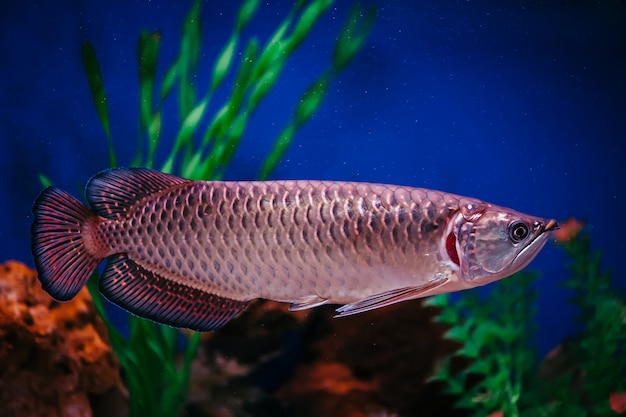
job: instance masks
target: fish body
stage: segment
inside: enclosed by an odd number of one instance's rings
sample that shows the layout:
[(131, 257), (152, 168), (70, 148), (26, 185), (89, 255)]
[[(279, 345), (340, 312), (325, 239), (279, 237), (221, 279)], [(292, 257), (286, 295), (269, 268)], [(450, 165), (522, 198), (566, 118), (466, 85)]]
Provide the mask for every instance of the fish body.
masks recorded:
[(533, 259), (557, 225), (555, 221), (533, 217), (475, 199), (432, 190), (379, 184), (325, 181), (282, 181), (248, 182), (192, 181), (144, 168), (105, 170), (91, 179), (85, 189), (90, 208), (59, 189), (49, 187), (41, 193), (34, 206), (35, 219), (32, 228), (32, 248), (42, 287), (60, 301), (74, 297), (103, 258), (108, 263), (99, 281), (100, 290), (108, 299), (137, 315), (175, 326), (203, 330), (218, 328), (245, 308), (252, 299), (262, 298), (291, 303), (291, 310), (305, 309), (327, 303), (342, 304), (338, 316), (350, 315), (406, 300), (483, 285), (505, 277), (523, 268)]

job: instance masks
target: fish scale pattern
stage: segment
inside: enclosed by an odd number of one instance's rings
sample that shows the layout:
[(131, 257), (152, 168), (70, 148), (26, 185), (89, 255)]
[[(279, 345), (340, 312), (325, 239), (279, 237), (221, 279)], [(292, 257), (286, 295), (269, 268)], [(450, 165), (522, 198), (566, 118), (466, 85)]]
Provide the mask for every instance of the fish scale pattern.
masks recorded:
[(261, 297), (284, 301), (315, 295), (340, 303), (354, 301), (373, 294), (404, 286), (419, 285), (429, 279), (444, 255), (441, 250), (442, 235), (451, 213), (457, 210), (461, 197), (429, 190), (373, 184), (311, 181), (271, 181), (267, 182), (189, 182), (172, 187), (144, 198), (128, 210), (125, 218), (103, 222), (100, 227), (104, 245), (113, 253), (123, 252), (144, 268), (180, 283), (233, 299), (246, 300)]

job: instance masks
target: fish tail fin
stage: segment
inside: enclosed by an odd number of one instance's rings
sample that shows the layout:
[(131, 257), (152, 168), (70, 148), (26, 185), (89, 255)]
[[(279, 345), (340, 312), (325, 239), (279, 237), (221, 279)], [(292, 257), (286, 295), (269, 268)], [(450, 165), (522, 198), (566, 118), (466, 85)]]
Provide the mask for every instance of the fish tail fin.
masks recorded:
[(34, 221), (31, 228), (31, 248), (39, 279), (44, 290), (57, 300), (64, 301), (73, 298), (85, 284), (92, 273), (103, 258), (88, 252), (85, 247), (82, 227), (87, 221), (97, 219), (97, 214), (72, 196), (54, 187), (47, 187), (38, 197), (33, 207)]

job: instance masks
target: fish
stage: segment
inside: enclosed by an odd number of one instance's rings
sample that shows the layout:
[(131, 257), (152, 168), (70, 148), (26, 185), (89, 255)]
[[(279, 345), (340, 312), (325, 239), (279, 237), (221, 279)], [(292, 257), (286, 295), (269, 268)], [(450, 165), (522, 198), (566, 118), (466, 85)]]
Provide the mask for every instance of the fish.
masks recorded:
[(371, 183), (301, 180), (271, 181), (193, 181), (146, 168), (121, 168), (102, 171), (88, 181), (85, 191), (88, 206), (63, 190), (47, 186), (34, 202), (31, 247), (41, 287), (59, 302), (73, 298), (104, 259), (107, 263), (98, 280), (99, 291), (109, 300), (133, 314), (163, 324), (200, 331), (216, 330), (235, 317), (257, 298), (290, 303), (290, 310), (303, 310), (326, 304), (339, 304), (336, 317), (345, 317), (403, 301), (481, 286), (512, 275), (532, 261), (558, 226), (557, 220), (538, 218), (476, 199), (429, 189)]

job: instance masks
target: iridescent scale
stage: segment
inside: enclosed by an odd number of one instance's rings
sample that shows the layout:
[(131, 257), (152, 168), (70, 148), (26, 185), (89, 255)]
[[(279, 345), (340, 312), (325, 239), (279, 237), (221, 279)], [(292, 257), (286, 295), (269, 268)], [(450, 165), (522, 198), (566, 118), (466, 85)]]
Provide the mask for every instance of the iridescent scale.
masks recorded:
[(290, 302), (304, 296), (316, 295), (340, 304), (399, 287), (420, 285), (430, 280), (442, 262), (441, 241), (451, 212), (458, 207), (460, 197), (435, 191), (373, 184), (305, 181), (282, 182), (190, 182), (174, 186), (139, 201), (128, 210), (127, 219), (107, 221), (99, 226), (110, 253), (126, 252), (130, 258), (143, 267), (169, 279), (230, 298), (244, 300), (260, 297)]

